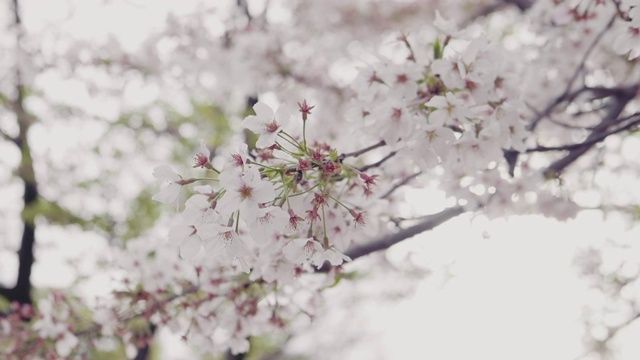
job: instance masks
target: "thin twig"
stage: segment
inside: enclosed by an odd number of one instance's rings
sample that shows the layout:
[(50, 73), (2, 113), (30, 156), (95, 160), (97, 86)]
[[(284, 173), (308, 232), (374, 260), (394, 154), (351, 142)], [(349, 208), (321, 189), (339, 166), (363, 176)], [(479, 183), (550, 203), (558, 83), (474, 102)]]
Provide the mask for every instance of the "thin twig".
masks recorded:
[(12, 143), (17, 145), (19, 140), (5, 133), (4, 131), (0, 130), (0, 138), (2, 138)]
[(496, 2), (498, 3), (490, 4), (484, 6), (465, 19), (460, 25), (460, 28), (465, 28), (480, 18), (485, 17), (506, 7), (508, 4), (504, 2)]
[(359, 169), (358, 170), (362, 172), (364, 172), (372, 168), (374, 168), (378, 167), (388, 160), (389, 159), (396, 155), (397, 151), (393, 151), (384, 157), (380, 160), (372, 164), (366, 165)]
[(593, 145), (604, 140), (609, 136), (617, 133), (632, 129), (635, 125), (640, 125), (640, 119), (637, 119), (626, 124), (618, 128), (602, 133), (592, 138), (581, 143), (565, 145), (551, 147), (541, 146), (525, 150), (526, 153), (538, 152), (561, 151), (573, 150), (587, 146)]
[[(542, 111), (538, 113), (536, 117), (528, 126), (531, 131), (535, 129), (535, 128), (542, 119), (550, 114), (553, 109), (564, 101), (569, 101), (573, 98), (570, 96), (570, 91), (578, 77), (584, 68), (587, 60), (592, 52), (605, 34), (612, 26), (617, 15), (614, 15), (603, 29), (598, 34), (594, 39), (583, 56), (578, 66), (575, 70), (568, 82), (563, 93), (559, 96)], [(577, 94), (589, 88), (583, 87), (573, 94)]]
[[(353, 260), (370, 254), (377, 251), (384, 250), (402, 241), (424, 232), (430, 230), (467, 211), (462, 207), (457, 206), (445, 210), (439, 213), (427, 216), (423, 221), (413, 226), (394, 233), (383, 236), (377, 239), (357, 247), (348, 250), (345, 254)], [(331, 265), (327, 263), (316, 272), (327, 272), (331, 269)]]
[(383, 140), (382, 140), (375, 144), (353, 152), (344, 154), (344, 158), (353, 157), (357, 157), (367, 152), (383, 146), (387, 143)]
[[(573, 147), (569, 150), (569, 154), (553, 163), (546, 169), (544, 173), (547, 178), (552, 178), (556, 177), (568, 166), (574, 162), (590, 149), (596, 143), (609, 136), (611, 131), (607, 131), (608, 128), (618, 123), (625, 118), (620, 119), (619, 116), (624, 110), (629, 101), (635, 97), (640, 87), (640, 83), (621, 90), (615, 94), (613, 100), (610, 105), (609, 111), (605, 117), (598, 126), (596, 126), (587, 139), (578, 146)], [(635, 120), (627, 124), (612, 131), (617, 132), (624, 131), (638, 124)]]
[(405, 185), (417, 177), (422, 174), (422, 171), (418, 171), (418, 172), (406, 177), (396, 184), (391, 187), (390, 189), (381, 196), (379, 197), (383, 199), (388, 197), (394, 192), (401, 187)]

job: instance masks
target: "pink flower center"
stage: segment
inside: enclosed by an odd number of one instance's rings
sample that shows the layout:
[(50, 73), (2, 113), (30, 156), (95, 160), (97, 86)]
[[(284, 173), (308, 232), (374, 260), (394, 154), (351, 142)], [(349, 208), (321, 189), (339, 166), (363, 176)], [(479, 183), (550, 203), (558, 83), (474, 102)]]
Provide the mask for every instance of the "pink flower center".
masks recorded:
[(311, 257), (316, 251), (313, 241), (309, 241), (304, 245), (303, 249), (307, 258)]
[(398, 108), (393, 108), (392, 111), (392, 115), (391, 117), (394, 122), (399, 122), (402, 116), (402, 109)]
[(358, 213), (355, 218), (354, 221), (357, 226), (361, 226), (361, 227), (366, 225), (366, 217), (365, 213)]
[(268, 133), (274, 133), (278, 131), (279, 130), (279, 126), (275, 119), (265, 125), (265, 131)]
[(231, 231), (227, 231), (223, 233), (222, 232), (221, 236), (223, 240), (224, 245), (228, 245), (232, 243), (233, 237), (233, 235)]
[(262, 217), (261, 217), (258, 219), (261, 224), (271, 224), (272, 222), (273, 215), (271, 213), (267, 213)]
[(204, 167), (209, 163), (209, 159), (208, 158), (205, 154), (199, 153), (197, 153), (195, 159), (195, 163), (194, 167)]
[(236, 153), (231, 156), (232, 158), (233, 163), (237, 166), (243, 166), (244, 164), (244, 162), (241, 155)]
[(245, 200), (251, 198), (252, 193), (253, 189), (245, 184), (243, 184), (238, 190), (239, 193), (242, 199)]

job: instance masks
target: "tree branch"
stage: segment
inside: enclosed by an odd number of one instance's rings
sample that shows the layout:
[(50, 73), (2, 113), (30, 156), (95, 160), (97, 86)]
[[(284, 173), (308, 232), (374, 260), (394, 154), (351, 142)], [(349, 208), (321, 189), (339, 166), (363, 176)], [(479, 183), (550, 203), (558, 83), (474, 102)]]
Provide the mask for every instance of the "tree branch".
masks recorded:
[(432, 215), (425, 218), (425, 220), (413, 226), (395, 233), (384, 236), (378, 239), (350, 250), (346, 252), (346, 255), (353, 259), (355, 259), (382, 250), (386, 249), (400, 242), (423, 232), (430, 230), (455, 217), (465, 212), (465, 210), (461, 207), (454, 207)]
[(609, 136), (618, 133), (628, 130), (630, 130), (635, 126), (640, 125), (640, 114), (636, 114), (633, 116), (638, 116), (638, 119), (632, 121), (622, 126), (617, 128), (600, 134), (592, 138), (581, 143), (565, 145), (558, 146), (552, 147), (540, 146), (526, 150), (525, 153), (538, 152), (561, 151), (580, 149), (580, 148), (593, 145), (604, 140)]
[(383, 140), (382, 140), (375, 144), (353, 152), (344, 154), (344, 158), (353, 157), (357, 157), (367, 152), (383, 146), (387, 143)]
[(605, 34), (612, 26), (617, 15), (614, 15), (607, 24), (594, 39), (583, 56), (578, 66), (567, 83), (565, 89), (561, 95), (560, 95), (542, 111), (537, 113), (537, 115), (529, 125), (529, 130), (533, 131), (541, 120), (549, 115), (555, 107), (564, 102), (573, 100), (578, 94), (589, 89), (587, 87), (583, 87), (572, 94), (570, 92), (581, 71), (583, 70), (587, 60), (590, 55)]
[(0, 287), (0, 296), (2, 296), (8, 299), (11, 299), (13, 296), (12, 291), (13, 293), (12, 289), (7, 288), (3, 287)]
[[(18, 145), (18, 140), (15, 138), (11, 136), (2, 130), (0, 128), (0, 138), (4, 139), (16, 145)], [(1, 101), (3, 96), (1, 93), (0, 95), (0, 99)]]
[(30, 304), (32, 300), (30, 295), (31, 285), (30, 277), (34, 258), (33, 251), (35, 244), (35, 217), (27, 215), (29, 208), (37, 203), (38, 197), (38, 186), (28, 141), (28, 134), (32, 121), (24, 106), (25, 98), (25, 90), (20, 65), (20, 61), (22, 57), (22, 31), (19, 4), (18, 0), (13, 0), (14, 20), (15, 18), (16, 46), (15, 82), (16, 97), (14, 108), (19, 129), (19, 133), (15, 142), (20, 148), (22, 156), (17, 172), (24, 184), (23, 200), (24, 204), (22, 216), (24, 225), (20, 248), (18, 252), (19, 263), (18, 276), (15, 287), (8, 292), (10, 301), (16, 301), (22, 304)]
[(157, 328), (156, 324), (151, 323), (150, 326), (150, 335), (151, 339), (148, 339), (143, 347), (139, 348), (134, 358), (134, 360), (146, 360), (150, 358), (151, 352), (151, 348), (150, 343), (153, 338), (155, 335)]
[(379, 198), (383, 199), (388, 197), (399, 188), (405, 185), (417, 177), (422, 174), (422, 171), (418, 171), (418, 172), (406, 177), (399, 182), (394, 185)]
[[(607, 130), (610, 126), (614, 125), (620, 121), (618, 118), (623, 111), (629, 101), (635, 97), (640, 87), (640, 83), (632, 86), (622, 89), (613, 96), (613, 100), (606, 116), (598, 126), (596, 126), (590, 135), (583, 143), (570, 150), (569, 154), (553, 163), (544, 171), (545, 177), (550, 178), (557, 177), (565, 168), (573, 163), (585, 153), (596, 143), (610, 135)], [(620, 131), (624, 131), (627, 126), (631, 127), (636, 125), (634, 121), (622, 127)]]
[[(424, 232), (430, 230), (467, 211), (462, 207), (458, 206), (450, 208), (438, 213), (428, 216), (422, 221), (415, 225), (395, 233), (389, 234), (357, 247), (348, 250), (345, 254), (353, 260), (390, 247), (402, 241)], [(333, 267), (326, 262), (317, 272), (327, 272)]]
[(518, 7), (523, 12), (529, 9), (533, 4), (533, 0), (502, 0), (506, 3), (514, 5)]
[(364, 172), (372, 168), (373, 168), (377, 167), (381, 165), (389, 159), (396, 155), (397, 151), (393, 151), (384, 157), (380, 160), (372, 164), (366, 165), (359, 169), (358, 170), (362, 172)]
[(495, 2), (497, 3), (487, 5), (482, 7), (468, 17), (460, 24), (460, 28), (465, 28), (480, 18), (485, 17), (504, 8), (508, 6), (507, 2)]

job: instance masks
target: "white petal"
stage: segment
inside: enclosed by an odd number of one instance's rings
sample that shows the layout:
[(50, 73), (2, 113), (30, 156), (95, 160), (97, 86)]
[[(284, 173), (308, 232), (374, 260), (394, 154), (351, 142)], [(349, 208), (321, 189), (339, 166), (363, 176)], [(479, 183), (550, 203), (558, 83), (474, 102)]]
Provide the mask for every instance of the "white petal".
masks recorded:
[(206, 145), (204, 140), (202, 139), (200, 139), (200, 147), (199, 145), (198, 153), (203, 154), (208, 158), (210, 158), (210, 152)]
[(156, 167), (153, 172), (153, 176), (160, 180), (173, 181), (177, 181), (181, 180), (181, 178), (173, 169), (166, 165), (162, 165), (157, 167)]
[(287, 123), (292, 114), (291, 110), (288, 106), (283, 104), (278, 109), (275, 115), (276, 118), (281, 127), (282, 126)]
[(325, 250), (324, 255), (327, 261), (328, 261), (332, 264), (330, 265), (336, 266), (341, 264), (345, 261), (351, 261), (351, 258), (340, 252), (332, 248), (332, 249)]
[(271, 121), (274, 115), (274, 111), (273, 110), (270, 106), (263, 102), (259, 101), (253, 107), (254, 110), (257, 116), (258, 117), (263, 120), (270, 121)]
[(190, 226), (184, 225), (176, 225), (170, 229), (169, 234), (168, 236), (170, 241), (181, 241), (186, 238), (190, 236), (194, 231), (194, 228)]
[(253, 133), (260, 134), (264, 131), (264, 126), (265, 122), (264, 120), (259, 118), (258, 116), (251, 115), (246, 117), (242, 123), (242, 126), (252, 131)]
[(268, 181), (260, 181), (254, 188), (252, 192), (252, 197), (256, 202), (260, 203), (264, 203), (268, 202), (273, 201), (275, 196), (275, 192), (274, 187), (272, 183)]
[(200, 251), (202, 247), (201, 240), (199, 237), (194, 235), (187, 238), (184, 243), (180, 247), (180, 254), (183, 259), (193, 259)]
[(55, 347), (57, 352), (59, 356), (63, 357), (67, 357), (71, 353), (72, 349), (76, 347), (78, 343), (78, 340), (76, 336), (69, 332), (65, 332), (64, 336), (59, 340), (56, 343)]
[(307, 243), (308, 239), (295, 239), (283, 247), (282, 251), (286, 258), (290, 261), (295, 264), (300, 264), (304, 262), (307, 258), (305, 253), (302, 247)]
[(425, 105), (428, 107), (442, 108), (447, 106), (448, 104), (444, 96), (433, 96)]
[(269, 147), (275, 144), (277, 139), (277, 133), (279, 132), (273, 132), (275, 133), (262, 134), (259, 138), (256, 143), (256, 147), (261, 149)]
[(175, 205), (178, 199), (180, 192), (182, 186), (174, 183), (164, 187), (159, 193), (152, 196), (152, 200), (167, 204), (173, 204)]

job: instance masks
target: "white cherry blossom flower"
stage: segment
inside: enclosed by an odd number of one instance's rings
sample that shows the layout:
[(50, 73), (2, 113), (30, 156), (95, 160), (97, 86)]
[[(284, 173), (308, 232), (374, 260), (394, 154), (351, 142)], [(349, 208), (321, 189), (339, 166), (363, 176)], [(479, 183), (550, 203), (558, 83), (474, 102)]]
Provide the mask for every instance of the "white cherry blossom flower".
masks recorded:
[(176, 225), (169, 230), (169, 241), (176, 243), (180, 242), (179, 249), (181, 258), (188, 260), (194, 260), (203, 248), (202, 244), (203, 240), (199, 235), (195, 227), (190, 225)]
[(244, 272), (249, 273), (250, 269), (246, 261), (245, 257), (250, 256), (249, 250), (244, 241), (232, 227), (228, 226), (224, 226), (217, 224), (204, 224), (197, 227), (197, 233), (203, 240), (202, 244), (207, 255), (223, 258), (230, 262), (237, 260)]
[(180, 195), (182, 186), (181, 182), (184, 182), (183, 178), (171, 168), (166, 165), (162, 165), (155, 168), (153, 172), (154, 177), (160, 180), (168, 181), (170, 183), (162, 188), (160, 192), (153, 195), (152, 199), (159, 202), (172, 205), (177, 209), (180, 203)]
[(223, 171), (220, 177), (220, 183), (227, 191), (220, 201), (218, 205), (222, 210), (229, 213), (239, 209), (244, 219), (251, 223), (258, 215), (259, 204), (266, 203), (274, 200), (275, 194), (273, 184), (266, 180), (262, 180), (257, 168), (248, 167), (245, 172), (239, 175), (233, 171)]
[(253, 236), (256, 241), (260, 243), (264, 243), (273, 236), (274, 233), (280, 233), (286, 230), (290, 218), (286, 211), (279, 207), (275, 206), (271, 206), (263, 208), (259, 208), (255, 219), (248, 224), (252, 230)]
[(367, 101), (371, 101), (378, 96), (387, 93), (389, 90), (389, 85), (385, 83), (381, 76), (375, 68), (369, 67), (361, 69), (361, 70), (351, 84), (351, 88), (357, 93), (360, 100)]
[(327, 261), (334, 266), (340, 265), (345, 261), (349, 261), (352, 259), (333, 248), (325, 250), (320, 243), (312, 238), (302, 238), (300, 239), (296, 239), (290, 242), (282, 249), (283, 253), (288, 260), (295, 264), (303, 264), (309, 262), (319, 268)]
[(628, 25), (626, 24), (618, 32), (612, 45), (613, 50), (617, 53), (623, 55), (628, 53), (628, 60), (632, 60), (640, 56), (640, 5), (637, 5), (629, 10), (628, 15), (631, 21)]
[(388, 145), (393, 146), (401, 140), (406, 140), (413, 131), (417, 122), (416, 115), (403, 105), (402, 101), (398, 99), (389, 99), (373, 109), (367, 120), (371, 125), (366, 127), (365, 131), (382, 137)]
[(220, 213), (216, 210), (217, 202), (210, 200), (208, 195), (200, 194), (193, 194), (185, 203), (185, 208), (182, 214), (184, 221), (189, 224), (212, 223), (216, 221), (220, 218)]
[(68, 331), (65, 331), (58, 339), (55, 344), (55, 348), (58, 355), (64, 358), (68, 357), (73, 349), (79, 344), (79, 340), (75, 335)]
[(441, 79), (445, 86), (452, 89), (457, 88), (463, 88), (465, 84), (460, 74), (459, 68), (459, 64), (457, 61), (449, 59), (437, 59), (432, 63), (431, 68), (432, 71), (435, 75), (439, 75)]
[(200, 145), (195, 155), (194, 163), (194, 167), (196, 167), (205, 168), (210, 162), (210, 158), (211, 154), (204, 141), (205, 140), (200, 139)]
[(442, 160), (446, 160), (450, 152), (452, 145), (456, 139), (452, 130), (442, 126), (425, 124), (416, 132), (411, 149), (415, 157), (424, 169), (430, 168), (436, 165)]
[(308, 261), (315, 263), (320, 263), (320, 267), (324, 261), (322, 256), (324, 249), (320, 243), (312, 238), (300, 238), (292, 241), (282, 248), (282, 252), (288, 260), (295, 264), (302, 264)]
[(453, 93), (447, 92), (445, 96), (433, 96), (426, 104), (427, 107), (436, 108), (429, 115), (429, 123), (433, 125), (439, 125), (450, 124), (461, 121), (472, 115), (465, 105), (462, 99), (457, 98)]
[(265, 148), (275, 144), (277, 139), (277, 135), (281, 130), (284, 123), (287, 122), (292, 113), (286, 106), (282, 105), (274, 112), (270, 106), (263, 102), (258, 102), (253, 107), (256, 115), (247, 116), (243, 122), (243, 126), (258, 135), (259, 137), (256, 143), (256, 147), (261, 148)]
[(249, 164), (251, 159), (249, 155), (248, 147), (246, 143), (242, 143), (238, 148), (238, 150), (231, 153), (227, 156), (225, 170), (234, 169), (239, 172), (243, 172), (245, 166)]

